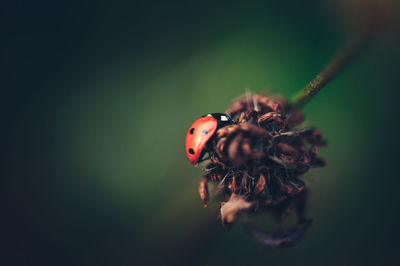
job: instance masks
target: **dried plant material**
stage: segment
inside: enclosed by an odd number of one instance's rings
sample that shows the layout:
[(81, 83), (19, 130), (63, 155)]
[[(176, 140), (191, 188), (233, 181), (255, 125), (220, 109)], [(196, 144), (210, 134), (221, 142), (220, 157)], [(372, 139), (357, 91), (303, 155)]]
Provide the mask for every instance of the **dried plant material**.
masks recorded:
[(221, 220), (224, 225), (228, 226), (232, 224), (236, 219), (237, 216), (240, 212), (249, 210), (249, 209), (253, 208), (256, 203), (247, 201), (242, 197), (233, 193), (232, 193), (228, 201), (226, 202), (222, 202), (220, 211), (221, 215)]
[(202, 178), (201, 182), (200, 182), (198, 190), (202, 201), (203, 201), (205, 207), (207, 207), (209, 199), (209, 195), (207, 183), (207, 178)]
[(265, 190), (266, 182), (265, 177), (261, 174), (257, 183), (254, 189), (254, 193), (257, 195), (264, 191)]
[(294, 228), (281, 229), (275, 232), (265, 233), (252, 226), (247, 229), (260, 243), (267, 247), (284, 247), (296, 244), (301, 238), (312, 222), (304, 219), (304, 214), (307, 192), (304, 181), (300, 177), (312, 167), (325, 166), (325, 161), (319, 157), (319, 147), (326, 144), (322, 137), (321, 131), (314, 129), (300, 129), (296, 128), (305, 119), (300, 110), (294, 108), (282, 99), (264, 95), (249, 94), (236, 100), (226, 112), (235, 122), (217, 129), (213, 137), (209, 140), (208, 147), (211, 162), (205, 167), (205, 175), (199, 186), (199, 194), (206, 207), (208, 200), (207, 181), (218, 182), (218, 186), (224, 193), (228, 201), (221, 204), (221, 220), (224, 225), (229, 226), (240, 217), (239, 213), (244, 214), (256, 206), (258, 211), (271, 212), (280, 220), (295, 210), (299, 217), (300, 222)]
[(304, 119), (300, 111), (291, 107), (287, 102), (282, 99), (264, 95), (249, 94), (234, 102), (227, 112), (237, 122), (223, 127), (217, 130), (214, 137), (210, 140), (211, 154), (211, 162), (206, 168), (205, 179), (219, 182), (219, 187), (224, 189), (228, 197), (233, 193), (241, 195), (248, 201), (258, 201), (261, 206), (272, 206), (278, 204), (290, 196), (293, 196), (303, 191), (305, 184), (299, 177), (307, 172), (310, 167), (324, 166), (325, 162), (318, 156), (319, 151), (318, 147), (325, 145), (320, 131), (315, 129), (299, 130), (295, 127)]

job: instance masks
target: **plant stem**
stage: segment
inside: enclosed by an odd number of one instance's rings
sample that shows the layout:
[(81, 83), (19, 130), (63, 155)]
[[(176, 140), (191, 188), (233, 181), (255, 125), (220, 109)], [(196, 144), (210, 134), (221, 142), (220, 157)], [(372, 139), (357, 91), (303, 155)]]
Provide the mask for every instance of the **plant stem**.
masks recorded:
[(311, 82), (306, 86), (293, 98), (292, 103), (293, 107), (300, 109), (307, 103), (324, 87), (334, 78), (343, 71), (344, 68), (349, 65), (360, 52), (366, 47), (370, 40), (372, 35), (372, 31), (366, 31), (361, 34), (346, 46)]

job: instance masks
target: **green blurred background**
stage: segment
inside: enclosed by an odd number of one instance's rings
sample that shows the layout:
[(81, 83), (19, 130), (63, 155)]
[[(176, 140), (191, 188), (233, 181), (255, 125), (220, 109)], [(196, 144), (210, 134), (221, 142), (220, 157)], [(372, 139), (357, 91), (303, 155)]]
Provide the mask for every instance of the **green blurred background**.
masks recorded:
[[(393, 27), (366, 49), (358, 59), (305, 107), (306, 125), (320, 127), (330, 144), (320, 151), (329, 164), (326, 168), (313, 169), (303, 177), (311, 191), (307, 215), (314, 218), (314, 223), (301, 243), (292, 249), (264, 250), (247, 235), (239, 223), (227, 232), (219, 223), (217, 202), (204, 209), (197, 193), (197, 187), (202, 175), (201, 167), (194, 168), (187, 160), (184, 149), (184, 140), (188, 126), (198, 117), (206, 113), (225, 111), (234, 98), (247, 92), (271, 92), (290, 97), (319, 72), (351, 34), (352, 21), (359, 11), (335, 1), (270, 1), (249, 3), (228, 1), (167, 1), (117, 2), (89, 1), (78, 3), (56, 1), (38, 2), (20, 0), (2, 4), (0, 12), (2, 73), (3, 140), (5, 153), (3, 230), (1, 265), (352, 265), (398, 265), (400, 211), (398, 193), (400, 184), (397, 163), (398, 122), (400, 39), (398, 27)], [(259, 217), (267, 229), (276, 226), (271, 217)]]

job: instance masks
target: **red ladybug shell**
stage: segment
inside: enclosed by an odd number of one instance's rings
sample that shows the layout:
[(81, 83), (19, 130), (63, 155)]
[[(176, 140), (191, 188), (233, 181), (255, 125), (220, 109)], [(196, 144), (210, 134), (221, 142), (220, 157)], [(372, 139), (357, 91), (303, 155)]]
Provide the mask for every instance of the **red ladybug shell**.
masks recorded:
[(218, 123), (216, 119), (211, 115), (207, 115), (196, 120), (190, 127), (187, 133), (186, 138), (185, 144), (186, 148), (186, 153), (189, 160), (193, 165), (196, 165), (203, 150), (207, 142), (213, 135), (218, 127)]

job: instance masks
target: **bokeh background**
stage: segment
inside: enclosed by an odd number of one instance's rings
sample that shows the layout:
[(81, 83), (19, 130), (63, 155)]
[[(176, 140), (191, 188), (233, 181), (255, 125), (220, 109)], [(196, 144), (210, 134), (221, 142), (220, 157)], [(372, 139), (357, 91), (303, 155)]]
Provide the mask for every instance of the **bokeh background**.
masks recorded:
[[(248, 236), (239, 223), (227, 232), (218, 221), (218, 202), (204, 209), (197, 193), (197, 187), (202, 175), (201, 167), (192, 167), (185, 156), (184, 143), (187, 128), (198, 117), (206, 113), (224, 112), (234, 98), (247, 92), (270, 92), (290, 97), (313, 78), (351, 36), (359, 10), (345, 1), (269, 1), (248, 3), (236, 1), (140, 1), (122, 2), (88, 1), (76, 3), (57, 1), (42, 2), (18, 0), (0, 5), (2, 79), (2, 104), (4, 155), (2, 222), (1, 265), (327, 265), (398, 265), (400, 209), (399, 205), (398, 140), (400, 43), (399, 28), (395, 23), (363, 52), (360, 57), (305, 107), (306, 125), (321, 128), (330, 145), (320, 151), (328, 163), (327, 168), (313, 169), (303, 177), (311, 191), (307, 214), (315, 220), (302, 242), (294, 248), (266, 251)], [(257, 218), (268, 229), (278, 226), (270, 216)]]

